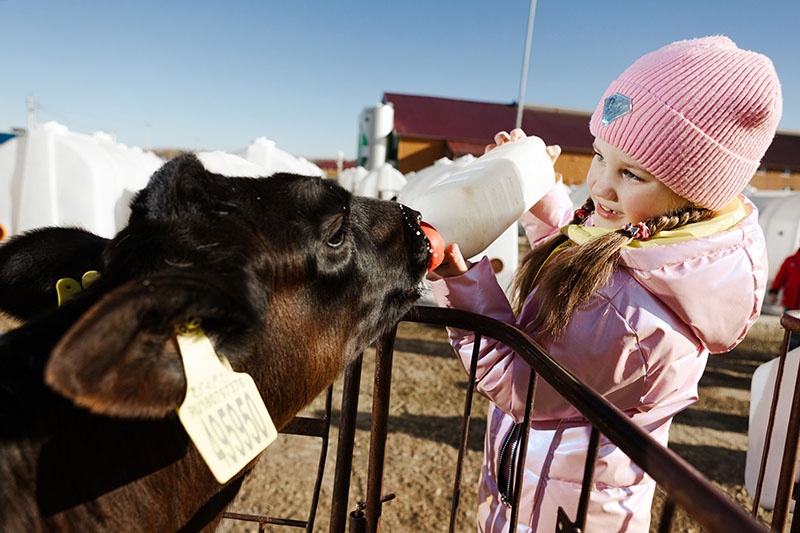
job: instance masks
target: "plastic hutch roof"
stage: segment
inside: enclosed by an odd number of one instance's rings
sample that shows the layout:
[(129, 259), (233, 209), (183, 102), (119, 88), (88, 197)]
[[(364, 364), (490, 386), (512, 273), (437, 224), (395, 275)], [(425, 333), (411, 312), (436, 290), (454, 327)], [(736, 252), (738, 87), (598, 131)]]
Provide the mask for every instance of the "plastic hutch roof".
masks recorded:
[(34, 228), (53, 225), (82, 227), (104, 237), (111, 237), (126, 223), (130, 212), (128, 204), (135, 192), (144, 187), (150, 177), (164, 162), (155, 154), (115, 142), (111, 136), (101, 133), (89, 135), (71, 132), (64, 126), (55, 122), (48, 122), (33, 128), (24, 135), (16, 137), (0, 145), (0, 223), (9, 236)]

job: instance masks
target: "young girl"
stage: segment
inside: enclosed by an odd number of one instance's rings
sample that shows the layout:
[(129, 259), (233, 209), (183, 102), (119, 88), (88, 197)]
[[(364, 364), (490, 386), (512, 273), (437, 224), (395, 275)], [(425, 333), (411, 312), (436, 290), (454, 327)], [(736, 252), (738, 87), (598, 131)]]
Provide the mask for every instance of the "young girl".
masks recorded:
[[(533, 248), (521, 263), (515, 283), (516, 305), (509, 303), (486, 260), (468, 266), (455, 245), (448, 248), (446, 263), (429, 276), (439, 305), (472, 311), (514, 324), (538, 340), (550, 355), (623, 411), (665, 446), (672, 417), (695, 401), (708, 354), (726, 352), (740, 342), (759, 315), (767, 278), (765, 243), (754, 205), (739, 193), (755, 173), (777, 127), (782, 107), (780, 83), (768, 57), (740, 49), (724, 36), (676, 42), (639, 58), (610, 85), (590, 119), (595, 154), (587, 178), (591, 198), (575, 213), (563, 187), (555, 187), (520, 219)], [(590, 428), (586, 420), (543, 380), (538, 381), (523, 480), (511, 478), (530, 373), (528, 365), (507, 347), (491, 340), (482, 340), (475, 388), (492, 401), (488, 416), (484, 463), (479, 490), (478, 527), (480, 531), (506, 531), (510, 515), (509, 499), (516, 483), (523, 483), (518, 532), (555, 532), (558, 506), (575, 519)], [(588, 532), (648, 531), (655, 482), (604, 437), (598, 454), (586, 528)], [(471, 333), (450, 329), (450, 340), (467, 369), (474, 339)], [(521, 130), (497, 135), (497, 145), (525, 136)], [(560, 150), (551, 146), (550, 153), (554, 160)]]

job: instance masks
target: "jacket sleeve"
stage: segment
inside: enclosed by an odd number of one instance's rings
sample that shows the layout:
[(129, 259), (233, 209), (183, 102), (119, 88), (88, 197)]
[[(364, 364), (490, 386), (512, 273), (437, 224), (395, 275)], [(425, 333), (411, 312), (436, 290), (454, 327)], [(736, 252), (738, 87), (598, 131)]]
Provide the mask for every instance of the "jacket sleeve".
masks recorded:
[(566, 186), (560, 183), (549, 191), (533, 206), (520, 217), (520, 222), (533, 248), (560, 230), (565, 225), (569, 224), (573, 216), (573, 207)]
[[(482, 337), (479, 351), (475, 384), (476, 390), (519, 421), (523, 419), (526, 396), (530, 373), (528, 365), (509, 348), (493, 339)], [(508, 299), (497, 281), (488, 259), (484, 257), (464, 274), (431, 282), (432, 292), (440, 306), (470, 311), (516, 326), (516, 319)], [(465, 369), (470, 367), (475, 337), (473, 332), (448, 327), (451, 344)]]

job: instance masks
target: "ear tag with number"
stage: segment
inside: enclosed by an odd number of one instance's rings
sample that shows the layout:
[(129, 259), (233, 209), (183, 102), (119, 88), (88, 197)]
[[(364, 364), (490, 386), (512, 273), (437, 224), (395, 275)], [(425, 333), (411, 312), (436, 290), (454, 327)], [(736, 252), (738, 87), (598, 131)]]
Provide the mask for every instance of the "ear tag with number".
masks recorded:
[(182, 424), (218, 482), (226, 483), (277, 438), (277, 431), (251, 376), (233, 371), (226, 358), (217, 355), (209, 339), (198, 326), (190, 326), (178, 333), (177, 340), (182, 358), (187, 382), (187, 392), (183, 403), (176, 409)]

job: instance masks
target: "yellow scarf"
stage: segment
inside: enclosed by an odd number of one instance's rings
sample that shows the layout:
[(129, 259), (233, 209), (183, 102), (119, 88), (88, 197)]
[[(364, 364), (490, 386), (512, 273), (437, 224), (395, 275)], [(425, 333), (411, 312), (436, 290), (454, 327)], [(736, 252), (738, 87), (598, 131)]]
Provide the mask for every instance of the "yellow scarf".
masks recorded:
[[(634, 240), (625, 248), (642, 248), (675, 243), (707, 236), (730, 229), (746, 217), (747, 212), (740, 198), (736, 197), (710, 219), (682, 226), (672, 230), (665, 230), (657, 233), (648, 240)], [(582, 244), (595, 237), (616, 230), (608, 228), (570, 224), (560, 229), (573, 243)]]
[[(731, 202), (715, 214), (711, 219), (682, 226), (673, 230), (666, 230), (656, 233), (647, 241), (633, 240), (625, 248), (629, 249), (640, 248), (676, 243), (710, 235), (727, 230), (733, 227), (746, 217), (747, 213), (743, 202), (736, 196)], [(536, 275), (537, 279), (542, 269), (556, 256), (562, 251), (577, 244), (582, 244), (597, 236), (616, 230), (608, 228), (571, 224), (561, 228), (561, 232), (570, 238), (556, 247), (540, 267)]]

